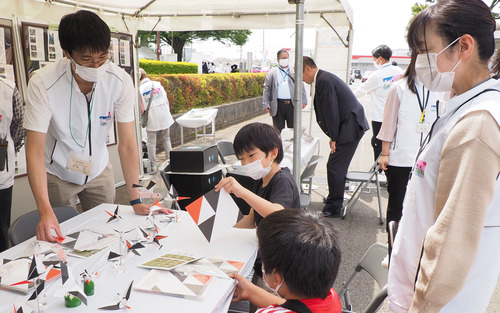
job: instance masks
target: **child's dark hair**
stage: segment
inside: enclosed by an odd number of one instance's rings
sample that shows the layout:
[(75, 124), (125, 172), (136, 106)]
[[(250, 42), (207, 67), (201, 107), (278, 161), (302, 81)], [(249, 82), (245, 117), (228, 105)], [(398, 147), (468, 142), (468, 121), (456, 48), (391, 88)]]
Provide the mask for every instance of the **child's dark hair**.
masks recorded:
[(233, 142), (235, 153), (238, 156), (257, 148), (264, 152), (266, 155), (271, 151), (276, 148), (278, 149), (278, 154), (274, 161), (279, 164), (282, 160), (284, 155), (282, 143), (279, 132), (275, 127), (268, 124), (260, 123), (257, 122), (246, 125), (238, 131)]
[(274, 212), (264, 218), (257, 229), (257, 234), (259, 242), (259, 249), (265, 273), (270, 273), (274, 270), (281, 274), (289, 290), (301, 298), (325, 298), (332, 287), (337, 275), (341, 259), (341, 254), (336, 231), (331, 221), (316, 214), (302, 210), (292, 209), (287, 209)]
[(59, 26), (59, 40), (62, 49), (66, 51), (71, 55), (73, 51), (87, 51), (93, 53), (97, 53), (107, 51), (109, 50), (111, 37), (108, 25), (96, 14), (92, 12), (84, 10), (81, 10), (74, 13), (68, 14), (62, 17)]

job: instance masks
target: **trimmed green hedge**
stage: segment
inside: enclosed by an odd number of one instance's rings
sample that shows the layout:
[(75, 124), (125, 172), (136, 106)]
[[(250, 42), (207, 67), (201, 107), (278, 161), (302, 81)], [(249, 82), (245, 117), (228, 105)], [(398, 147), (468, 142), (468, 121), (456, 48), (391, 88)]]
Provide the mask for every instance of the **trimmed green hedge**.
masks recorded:
[(143, 68), (148, 74), (187, 74), (191, 73), (198, 74), (198, 66), (196, 63), (182, 62), (170, 62), (153, 60), (143, 59), (139, 59), (139, 67)]
[(170, 109), (173, 114), (187, 111), (194, 108), (208, 107), (255, 97), (262, 96), (264, 82), (266, 73), (229, 73), (227, 74), (208, 74), (203, 75), (199, 74), (159, 75), (149, 75), (150, 79), (161, 82), (167, 93), (170, 104)]

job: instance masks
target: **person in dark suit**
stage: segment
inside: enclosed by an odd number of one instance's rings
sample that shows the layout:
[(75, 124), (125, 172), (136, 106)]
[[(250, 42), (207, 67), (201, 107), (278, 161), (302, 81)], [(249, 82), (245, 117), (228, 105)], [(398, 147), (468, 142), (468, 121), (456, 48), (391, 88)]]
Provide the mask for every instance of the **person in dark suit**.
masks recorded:
[(323, 212), (326, 217), (340, 217), (343, 200), (345, 184), (345, 177), (351, 161), (360, 140), (369, 127), (362, 105), (358, 101), (347, 84), (334, 74), (318, 69), (314, 61), (309, 57), (303, 57), (303, 81), (309, 84), (315, 84), (314, 107), (317, 121), (321, 129), (330, 139), (331, 152), (327, 164), (327, 173), (329, 192)]

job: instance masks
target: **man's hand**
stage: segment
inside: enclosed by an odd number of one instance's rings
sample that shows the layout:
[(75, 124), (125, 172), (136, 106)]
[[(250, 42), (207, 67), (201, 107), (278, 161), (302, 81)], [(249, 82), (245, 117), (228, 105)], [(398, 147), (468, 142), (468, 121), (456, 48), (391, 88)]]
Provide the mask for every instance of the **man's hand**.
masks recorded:
[(329, 142), (329, 143), (331, 151), (332, 154), (336, 152), (336, 142), (331, 140), (331, 138)]
[(303, 103), (302, 105), (302, 109), (304, 109), (307, 105), (307, 103)]
[(229, 193), (233, 193), (236, 197), (243, 198), (243, 194), (248, 190), (242, 186), (238, 183), (234, 177), (228, 177), (223, 179), (215, 186), (215, 191), (218, 192), (223, 188)]
[(264, 109), (265, 112), (268, 113), (269, 113), (269, 108)]
[(381, 169), (383, 170), (387, 170), (387, 166), (389, 162), (389, 156), (385, 155), (381, 155), (378, 162)]
[(49, 213), (41, 216), (40, 215), (40, 220), (37, 226), (36, 232), (36, 236), (38, 240), (53, 242), (57, 241), (57, 238), (52, 235), (51, 230), (54, 229), (58, 238), (63, 239), (64, 237), (61, 231), (59, 223), (53, 211)]

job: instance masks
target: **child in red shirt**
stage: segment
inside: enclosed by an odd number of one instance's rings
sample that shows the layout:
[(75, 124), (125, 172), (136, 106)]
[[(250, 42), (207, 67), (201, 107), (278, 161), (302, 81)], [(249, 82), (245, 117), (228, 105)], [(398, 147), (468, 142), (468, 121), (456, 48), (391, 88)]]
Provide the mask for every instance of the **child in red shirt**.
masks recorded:
[(270, 214), (262, 220), (257, 230), (264, 282), (280, 296), (278, 297), (253, 284), (239, 274), (231, 275), (239, 282), (233, 297), (233, 302), (248, 300), (258, 307), (257, 313), (283, 313), (287, 312), (304, 313), (341, 313), (341, 304), (338, 296), (332, 287), (338, 272), (341, 256), (337, 238), (337, 233), (329, 219), (323, 218), (318, 215), (302, 210), (289, 209), (277, 211)]

